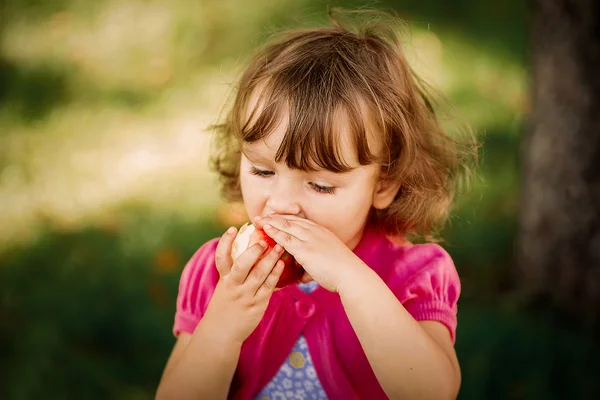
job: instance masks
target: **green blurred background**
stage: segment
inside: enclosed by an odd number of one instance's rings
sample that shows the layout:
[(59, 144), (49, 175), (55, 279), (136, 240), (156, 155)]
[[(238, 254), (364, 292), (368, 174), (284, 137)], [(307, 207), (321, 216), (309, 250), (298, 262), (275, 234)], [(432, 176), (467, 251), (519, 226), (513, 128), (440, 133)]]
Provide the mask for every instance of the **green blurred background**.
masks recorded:
[[(186, 261), (204, 241), (220, 234), (226, 226), (244, 220), (240, 207), (221, 202), (214, 177), (207, 168), (210, 137), (205, 128), (217, 120), (244, 59), (274, 31), (327, 21), (326, 3), (318, 0), (91, 1), (75, 0), (3, 0), (0, 6), (0, 206), (4, 211), (0, 217), (0, 399), (151, 399), (174, 340), (171, 331), (179, 275)], [(376, 2), (339, 1), (338, 6), (392, 9), (410, 23), (411, 33), (404, 41), (411, 61), (429, 82), (444, 91), (483, 143), (479, 173), (470, 191), (461, 197), (455, 214), (443, 235), (445, 247), (454, 258), (463, 282), (456, 347), (464, 374), (460, 399), (549, 399), (600, 398), (600, 350), (589, 334), (546, 310), (543, 304), (524, 310), (512, 290), (515, 273), (513, 248), (516, 235), (518, 203), (518, 150), (528, 111), (528, 10), (525, 1), (484, 2), (475, 0), (433, 1), (389, 1)]]

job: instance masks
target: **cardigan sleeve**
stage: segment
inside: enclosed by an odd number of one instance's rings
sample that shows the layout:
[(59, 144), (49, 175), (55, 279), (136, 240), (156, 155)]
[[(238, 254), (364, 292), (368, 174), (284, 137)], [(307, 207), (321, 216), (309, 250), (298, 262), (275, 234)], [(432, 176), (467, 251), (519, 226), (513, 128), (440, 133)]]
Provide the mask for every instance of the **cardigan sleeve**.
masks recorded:
[(173, 333), (176, 337), (182, 332), (193, 333), (197, 325), (207, 308), (219, 278), (218, 272), (216, 268), (215, 257), (216, 248), (219, 238), (210, 241), (200, 247), (188, 262), (183, 270), (180, 278), (173, 329)]
[(445, 325), (449, 331), (453, 342), (455, 342), (457, 322), (457, 303), (460, 295), (461, 287), (459, 276), (450, 255), (440, 246), (436, 244), (422, 244), (411, 247), (396, 263), (389, 284), (390, 288), (408, 311), (417, 321), (430, 320), (437, 321)]

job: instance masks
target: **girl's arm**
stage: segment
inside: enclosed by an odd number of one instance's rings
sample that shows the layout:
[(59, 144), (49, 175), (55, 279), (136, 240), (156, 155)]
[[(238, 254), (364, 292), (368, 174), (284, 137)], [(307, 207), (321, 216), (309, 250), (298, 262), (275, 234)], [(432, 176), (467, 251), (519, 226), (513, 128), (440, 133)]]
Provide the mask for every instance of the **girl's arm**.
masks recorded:
[(219, 325), (211, 323), (210, 319), (205, 318), (200, 321), (192, 336), (191, 334), (182, 332), (179, 336), (165, 369), (155, 399), (226, 399), (240, 354), (241, 343), (227, 339)]
[[(270, 215), (255, 220), (271, 238), (286, 248), (314, 279), (325, 289), (339, 293), (343, 306), (382, 388), (391, 399), (450, 399), (456, 397), (460, 384), (460, 371), (449, 332), (442, 324), (437, 322), (419, 323), (411, 316), (388, 287), (375, 272), (365, 264), (329, 230), (311, 221), (295, 216)], [(330, 267), (339, 264), (338, 268)]]
[(379, 382), (390, 399), (410, 398), (427, 399), (456, 399), (459, 390), (461, 377), (458, 362), (449, 332), (443, 324), (433, 321), (417, 322), (406, 310), (391, 291), (373, 270), (365, 266), (355, 269), (353, 275), (338, 288), (343, 306)]
[(283, 262), (279, 260), (283, 252), (282, 246), (276, 246), (263, 256), (268, 245), (263, 241), (252, 245), (233, 262), (230, 255), (235, 233), (235, 229), (230, 229), (222, 237), (217, 246), (215, 258), (220, 277), (205, 313), (197, 325), (192, 335), (181, 333), (167, 364), (156, 394), (156, 399), (226, 399), (239, 358), (242, 344), (258, 325), (266, 309), (283, 269)]

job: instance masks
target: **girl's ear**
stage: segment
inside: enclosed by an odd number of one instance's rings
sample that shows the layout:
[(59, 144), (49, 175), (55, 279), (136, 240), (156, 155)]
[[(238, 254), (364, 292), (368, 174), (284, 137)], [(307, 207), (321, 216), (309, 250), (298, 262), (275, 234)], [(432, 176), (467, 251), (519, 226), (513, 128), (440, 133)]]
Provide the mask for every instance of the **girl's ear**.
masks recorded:
[(373, 199), (373, 207), (376, 209), (384, 209), (388, 207), (393, 201), (401, 186), (400, 182), (394, 180), (382, 173), (380, 176), (375, 189)]

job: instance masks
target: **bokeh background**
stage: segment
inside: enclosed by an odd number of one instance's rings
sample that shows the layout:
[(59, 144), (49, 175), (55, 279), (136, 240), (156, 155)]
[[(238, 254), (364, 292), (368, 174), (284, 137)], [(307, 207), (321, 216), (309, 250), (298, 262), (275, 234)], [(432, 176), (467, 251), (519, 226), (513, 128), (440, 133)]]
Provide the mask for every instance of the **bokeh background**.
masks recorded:
[[(0, 399), (151, 399), (175, 339), (171, 333), (179, 275), (186, 261), (202, 243), (245, 219), (240, 207), (220, 201), (215, 177), (207, 167), (211, 136), (206, 127), (218, 119), (243, 62), (270, 34), (279, 30), (327, 22), (326, 3), (318, 0), (206, 0), (202, 1), (114, 0), (3, 0), (0, 4), (0, 241)], [(445, 93), (482, 141), (480, 169), (470, 191), (460, 197), (455, 214), (443, 235), (444, 245), (456, 262), (463, 284), (456, 346), (464, 375), (460, 399), (551, 399), (600, 398), (600, 350), (589, 334), (541, 307), (524, 310), (513, 292), (518, 203), (519, 147), (530, 107), (528, 65), (529, 31), (527, 2), (516, 0), (498, 2), (470, 0), (393, 0), (377, 2), (340, 1), (336, 4), (349, 8), (368, 7), (394, 10), (410, 24), (411, 33), (404, 38), (409, 58), (423, 77)]]

